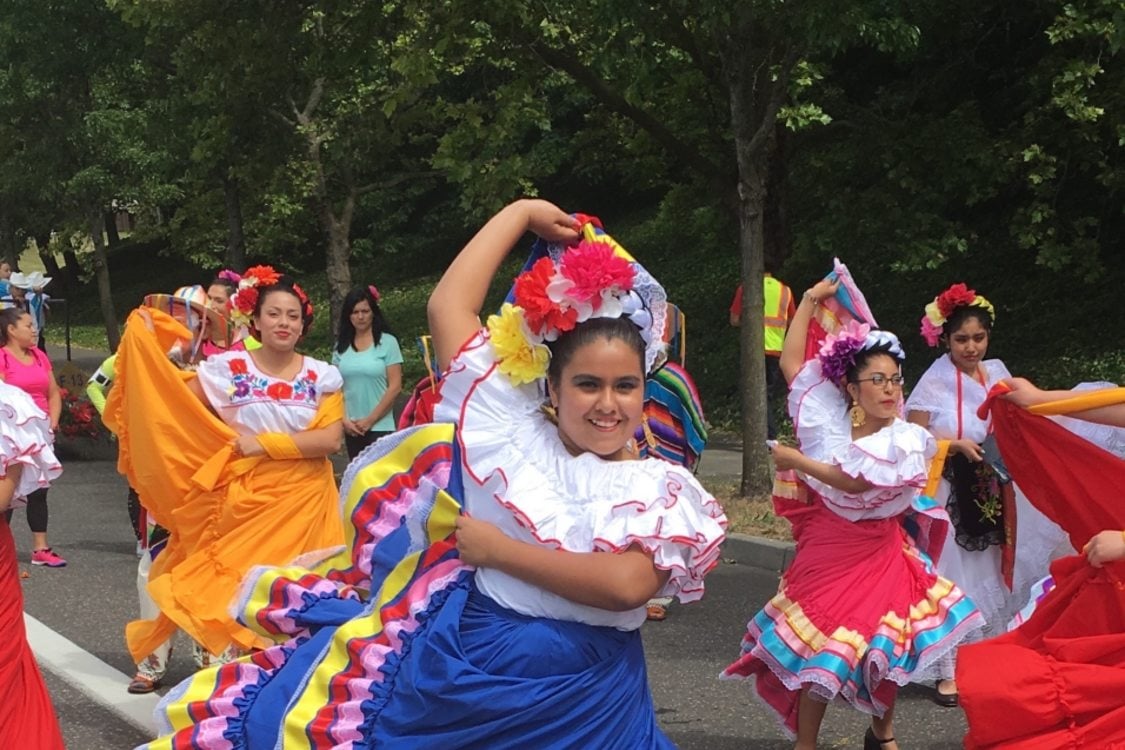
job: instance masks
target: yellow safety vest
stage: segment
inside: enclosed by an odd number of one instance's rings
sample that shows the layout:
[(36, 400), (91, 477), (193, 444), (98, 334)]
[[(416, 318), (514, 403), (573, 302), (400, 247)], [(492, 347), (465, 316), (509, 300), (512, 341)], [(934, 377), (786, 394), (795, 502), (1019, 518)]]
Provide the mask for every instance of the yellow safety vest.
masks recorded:
[(792, 293), (788, 286), (771, 276), (765, 276), (764, 281), (764, 309), (763, 313), (764, 329), (764, 347), (765, 353), (773, 355), (780, 355), (784, 340), (788, 322), (787, 314), (791, 303)]

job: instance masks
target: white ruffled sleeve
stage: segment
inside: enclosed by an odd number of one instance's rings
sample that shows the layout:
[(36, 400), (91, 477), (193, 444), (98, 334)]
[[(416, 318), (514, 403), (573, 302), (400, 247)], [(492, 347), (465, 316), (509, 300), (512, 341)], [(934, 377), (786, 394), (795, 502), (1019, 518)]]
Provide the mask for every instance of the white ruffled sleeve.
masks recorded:
[(864, 479), (874, 487), (861, 493), (852, 493), (829, 486), (811, 477), (807, 478), (809, 485), (822, 496), (830, 509), (849, 520), (884, 518), (896, 515), (909, 507), (918, 491), (925, 487), (928, 477), (930, 461), (936, 452), (936, 442), (927, 430), (919, 426), (896, 419), (894, 423), (873, 434), (848, 443), (837, 448), (827, 462), (839, 467), (848, 476)]
[(305, 366), (307, 370), (316, 374), (316, 387), (319, 394), (330, 394), (340, 391), (343, 387), (343, 379), (338, 367), (321, 360), (310, 357), (305, 357)]
[(53, 451), (48, 418), (25, 391), (0, 380), (0, 477), (6, 477), (11, 467), (20, 466), (22, 470), (10, 506), (15, 507), (23, 505), (27, 495), (38, 489), (46, 487), (61, 474), (62, 468)]
[(793, 420), (801, 452), (812, 459), (826, 462), (834, 451), (851, 440), (850, 425), (847, 416), (847, 400), (841, 390), (824, 376), (819, 361), (812, 359), (804, 364), (790, 385), (788, 400), (789, 412)]
[(460, 423), (471, 422), (474, 429), (491, 426), (507, 435), (511, 434), (513, 420), (523, 419), (538, 411), (545, 398), (537, 384), (514, 385), (508, 377), (499, 371), (488, 331), (482, 328), (468, 341), (451, 361), (442, 377), (441, 397), (434, 410), (434, 421)]
[(595, 549), (617, 552), (636, 545), (653, 555), (656, 567), (670, 572), (670, 578), (657, 596), (674, 596), (684, 603), (698, 600), (704, 593), (704, 578), (718, 563), (727, 524), (726, 516), (714, 497), (685, 469), (657, 459), (636, 462), (644, 477), (633, 477), (631, 491), (623, 495), (620, 503), (606, 506), (607, 512), (597, 525)]
[[(906, 414), (912, 411), (927, 413), (931, 416), (956, 409), (956, 397), (948, 385), (953, 366), (948, 359), (948, 355), (943, 355), (929, 367), (912, 389), (905, 405)], [(943, 377), (943, 371), (950, 371)]]

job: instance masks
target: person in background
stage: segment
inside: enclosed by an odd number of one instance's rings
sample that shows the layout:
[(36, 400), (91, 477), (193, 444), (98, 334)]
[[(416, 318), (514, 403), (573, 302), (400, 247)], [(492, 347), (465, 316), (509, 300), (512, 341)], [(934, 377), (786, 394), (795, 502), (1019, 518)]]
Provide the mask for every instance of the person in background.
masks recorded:
[[(62, 404), (60, 389), (53, 375), (51, 363), (45, 353), (36, 346), (35, 331), (30, 314), (18, 307), (0, 311), (0, 380), (23, 390), (48, 417), (52, 440), (61, 416)], [(33, 565), (55, 568), (65, 567), (68, 562), (51, 549), (48, 543), (47, 534), (49, 516), (47, 502), (47, 486), (42, 486), (27, 495), (27, 518), (33, 540), (31, 559)]]
[(4, 260), (0, 262), (0, 309), (4, 309), (13, 305), (11, 297), (9, 280), (12, 273), (12, 269), (11, 265), (8, 261)]
[[(763, 285), (764, 306), (763, 312), (767, 399), (767, 430), (769, 439), (775, 439), (777, 430), (774, 401), (784, 383), (780, 370), (779, 361), (786, 332), (790, 321), (796, 313), (796, 308), (790, 288), (767, 271), (764, 276)], [(729, 311), (731, 326), (740, 326), (741, 318), (743, 287), (739, 284)]]
[(342, 306), (338, 337), (331, 361), (343, 375), (345, 408), (344, 437), (349, 459), (353, 459), (366, 447), (379, 438), (395, 430), (393, 411), (394, 402), (402, 387), (402, 355), (397, 339), (392, 335), (379, 306), (379, 293), (374, 286), (352, 289), (345, 298)]
[[(225, 329), (210, 327), (202, 344), (202, 356), (207, 357), (227, 351), (241, 351), (258, 346), (256, 340), (254, 346), (249, 346), (250, 340), (245, 328), (229, 326)], [(220, 271), (207, 287), (206, 292), (209, 307), (229, 320), (231, 312), (231, 298), (237, 293), (241, 275), (231, 270), (225, 269)]]
[(25, 310), (31, 315), (35, 334), (36, 344), (40, 350), (46, 351), (45, 332), (46, 317), (50, 307), (49, 303), (50, 297), (43, 291), (52, 279), (43, 275), (41, 272), (36, 271), (26, 275), (19, 272), (12, 273), (9, 278), (10, 293), (15, 307)]

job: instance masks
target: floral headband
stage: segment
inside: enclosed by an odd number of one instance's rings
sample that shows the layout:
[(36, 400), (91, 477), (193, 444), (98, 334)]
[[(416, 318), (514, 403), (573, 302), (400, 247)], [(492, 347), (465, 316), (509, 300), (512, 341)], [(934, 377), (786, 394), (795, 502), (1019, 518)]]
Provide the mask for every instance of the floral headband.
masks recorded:
[(873, 329), (867, 324), (852, 319), (836, 333), (826, 338), (817, 354), (824, 376), (836, 383), (842, 382), (846, 376), (847, 370), (854, 365), (856, 357), (860, 352), (884, 346), (890, 355), (900, 362), (904, 360), (905, 356), (898, 338), (888, 331)]
[(921, 320), (921, 334), (930, 347), (935, 347), (939, 344), (943, 326), (949, 318), (958, 308), (970, 306), (980, 307), (986, 311), (994, 323), (996, 316), (994, 306), (984, 297), (978, 294), (963, 283), (957, 283), (942, 292), (930, 303), (925, 308), (925, 314)]
[(498, 368), (517, 385), (534, 382), (546, 376), (551, 354), (546, 344), (590, 319), (627, 317), (638, 327), (645, 342), (645, 367), (648, 372), (654, 371), (664, 360), (663, 332), (666, 315), (666, 294), (657, 281), (602, 229), (597, 218), (578, 215), (584, 237), (575, 247), (548, 246), (545, 257), (541, 257), (516, 279), (510, 302), (504, 302), (499, 314), (490, 316), (487, 325), (498, 360)]
[(236, 285), (242, 280), (242, 276), (233, 270), (231, 269), (223, 269), (217, 274), (217, 278), (223, 280), (231, 282)]
[[(258, 302), (260, 290), (277, 284), (282, 276), (270, 265), (260, 265), (249, 268), (240, 278), (237, 290), (230, 300), (232, 318), (237, 324), (249, 326), (254, 310)], [(305, 321), (311, 321), (314, 309), (307, 295), (299, 285), (293, 284), (292, 289), (298, 298), (302, 308), (302, 316)]]

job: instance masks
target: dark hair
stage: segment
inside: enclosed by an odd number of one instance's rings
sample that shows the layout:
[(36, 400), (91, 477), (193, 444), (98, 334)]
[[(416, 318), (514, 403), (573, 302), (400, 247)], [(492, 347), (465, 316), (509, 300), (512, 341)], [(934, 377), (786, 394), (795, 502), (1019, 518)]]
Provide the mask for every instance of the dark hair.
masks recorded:
[(20, 318), (25, 315), (31, 315), (26, 309), (18, 308), (8, 308), (0, 311), (0, 346), (6, 346), (8, 343), (8, 330), (9, 326), (16, 325)]
[(861, 351), (857, 353), (852, 364), (847, 369), (845, 375), (845, 379), (847, 383), (854, 383), (871, 359), (879, 355), (885, 355), (891, 357), (900, 367), (905, 358), (900, 354), (895, 354), (891, 349), (892, 344), (888, 343), (883, 343)]
[(260, 288), (258, 294), (253, 311), (254, 318), (260, 316), (265, 299), (271, 293), (282, 292), (292, 295), (299, 301), (302, 315), (302, 337), (306, 334), (311, 327), (313, 320), (313, 308), (304, 291), (288, 275), (282, 275), (274, 284)]
[(558, 384), (563, 370), (579, 349), (600, 339), (623, 341), (637, 353), (642, 374), (645, 372), (645, 359), (646, 345), (636, 325), (627, 318), (593, 318), (579, 324), (572, 330), (562, 334), (554, 341), (547, 344), (551, 352), (547, 376), (552, 383)]
[(351, 321), (350, 317), (356, 305), (361, 301), (367, 300), (372, 312), (372, 328), (373, 346), (378, 346), (384, 333), (393, 334), (384, 317), (378, 302), (368, 287), (356, 287), (349, 291), (344, 299), (341, 310), (336, 347), (338, 353), (343, 354), (350, 347), (354, 346), (356, 330)]
[(238, 286), (235, 282), (228, 278), (220, 277), (215, 277), (208, 286), (208, 289), (213, 286), (222, 286), (228, 291), (228, 298), (233, 296), (238, 291)]
[(975, 317), (986, 332), (991, 333), (992, 318), (987, 309), (978, 305), (967, 305), (956, 308), (942, 326), (942, 335), (947, 338), (961, 328), (966, 321)]

